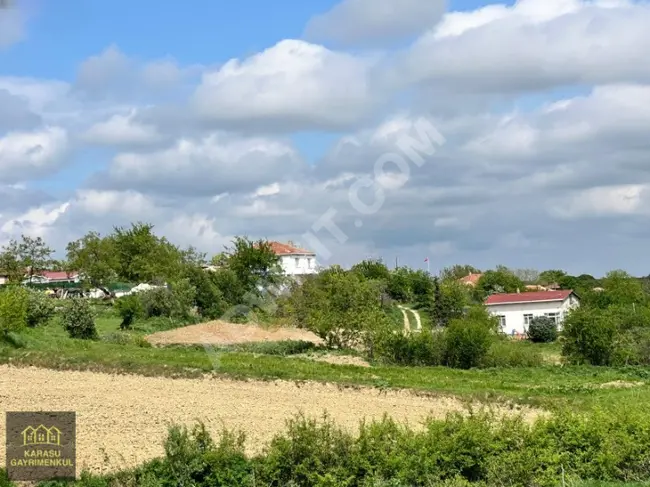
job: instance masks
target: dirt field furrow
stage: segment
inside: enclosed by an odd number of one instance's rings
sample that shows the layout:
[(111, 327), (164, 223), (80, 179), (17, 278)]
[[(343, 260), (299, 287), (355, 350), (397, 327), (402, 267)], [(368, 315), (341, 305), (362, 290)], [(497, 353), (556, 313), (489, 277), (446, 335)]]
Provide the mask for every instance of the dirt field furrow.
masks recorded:
[[(0, 366), (0, 411), (58, 410), (77, 411), (77, 441), (78, 463), (96, 472), (113, 470), (136, 465), (146, 460), (162, 454), (162, 441), (171, 422), (191, 425), (200, 418), (215, 435), (224, 427), (246, 431), (248, 440), (247, 447), (251, 453), (258, 451), (276, 433), (283, 429), (286, 419), (301, 411), (310, 416), (320, 416), (325, 409), (336, 422), (345, 427), (355, 429), (362, 418), (380, 418), (384, 413), (415, 426), (428, 415), (443, 417), (447, 412), (462, 409), (461, 403), (457, 399), (419, 397), (405, 391), (382, 393), (374, 389), (341, 390), (335, 385), (313, 384), (297, 385), (286, 382), (232, 381), (212, 378), (196, 379), (174, 379), (119, 375)], [(3, 442), (0, 446), (0, 462), (4, 463), (5, 454)], [(4, 419), (0, 423), (0, 438), (5, 438)]]

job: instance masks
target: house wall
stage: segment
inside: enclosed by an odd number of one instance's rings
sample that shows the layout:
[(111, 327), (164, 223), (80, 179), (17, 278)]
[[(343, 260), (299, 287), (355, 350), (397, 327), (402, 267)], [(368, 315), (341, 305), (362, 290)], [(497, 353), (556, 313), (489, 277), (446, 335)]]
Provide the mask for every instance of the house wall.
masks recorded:
[(547, 313), (560, 313), (559, 323), (560, 327), (565, 315), (572, 309), (579, 306), (579, 301), (572, 295), (564, 301), (521, 303), (499, 304), (491, 305), (487, 306), (489, 312), (494, 315), (500, 315), (505, 316), (505, 326), (502, 327), (502, 331), (507, 334), (512, 334), (514, 332), (522, 334), (526, 333), (527, 329), (524, 319), (524, 314), (531, 314), (535, 317), (544, 315)]
[(317, 264), (314, 256), (294, 255), (288, 255), (286, 256), (281, 256), (280, 263), (283, 270), (286, 275), (298, 275), (313, 274), (317, 273)]
[(3, 285), (7, 283), (8, 281), (8, 280), (7, 276), (1, 275), (0, 276), (0, 285)]

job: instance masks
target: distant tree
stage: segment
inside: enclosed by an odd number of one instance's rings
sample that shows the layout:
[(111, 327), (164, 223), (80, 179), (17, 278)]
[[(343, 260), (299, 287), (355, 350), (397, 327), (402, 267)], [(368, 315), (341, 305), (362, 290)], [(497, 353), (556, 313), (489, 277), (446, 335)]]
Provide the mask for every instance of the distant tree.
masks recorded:
[(511, 272), (522, 281), (525, 283), (535, 284), (534, 283), (538, 282), (540, 274), (538, 270), (532, 269), (517, 268), (515, 269), (511, 269)]
[(509, 270), (500, 266), (497, 270), (489, 270), (483, 273), (481, 277), (478, 281), (475, 289), (478, 299), (482, 300), (491, 294), (498, 293), (513, 293), (518, 291), (522, 292), (526, 289), (524, 282), (516, 276)]
[(25, 268), (20, 261), (17, 254), (14, 249), (3, 248), (2, 252), (0, 252), (0, 272), (6, 274), (10, 283), (19, 283), (25, 278)]
[(616, 270), (608, 273), (602, 281), (605, 295), (609, 298), (611, 304), (624, 305), (642, 305), (646, 304), (648, 300), (647, 296), (644, 292), (642, 284), (639, 280), (633, 277), (626, 272), (621, 270)]
[(14, 273), (20, 272), (14, 267), (18, 266), (21, 271), (26, 271), (29, 282), (33, 282), (34, 276), (40, 275), (43, 271), (47, 270), (52, 261), (51, 256), (53, 252), (41, 237), (34, 238), (23, 234), (20, 241), (15, 240), (11, 240), (7, 246), (3, 248), (3, 262), (9, 266)]
[(537, 282), (541, 285), (546, 286), (554, 284), (559, 284), (562, 279), (566, 276), (566, 271), (560, 270), (552, 269), (554, 270), (547, 270), (543, 271), (539, 274)]
[(400, 267), (390, 273), (390, 276), (387, 288), (387, 292), (392, 299), (399, 302), (409, 302), (412, 298), (412, 294), (409, 269), (404, 267)]
[(367, 279), (384, 280), (388, 281), (390, 277), (390, 271), (381, 259), (366, 259), (352, 266), (351, 271), (359, 274)]
[(120, 266), (114, 240), (109, 237), (102, 237), (99, 233), (91, 231), (81, 238), (68, 244), (66, 248), (67, 254), (67, 271), (78, 271), (82, 280), (88, 287), (104, 289), (107, 293), (106, 287), (110, 282), (116, 279), (117, 275), (116, 269)]
[(156, 236), (153, 232), (153, 225), (139, 222), (132, 224), (130, 228), (117, 227), (111, 236), (117, 259), (117, 273), (119, 278), (131, 282), (166, 282), (175, 278), (181, 272), (183, 264), (183, 254), (178, 248), (170, 243), (163, 237)]
[(237, 278), (247, 292), (255, 291), (259, 287), (265, 287), (280, 284), (283, 279), (282, 270), (279, 263), (279, 258), (272, 249), (268, 241), (264, 240), (253, 241), (245, 237), (236, 237), (233, 241), (233, 246), (227, 250), (228, 259), (227, 264), (228, 269), (234, 272)]
[(458, 280), (470, 274), (479, 274), (481, 271), (477, 268), (470, 265), (459, 265), (457, 264), (443, 269), (440, 274), (440, 278), (444, 281), (451, 280)]

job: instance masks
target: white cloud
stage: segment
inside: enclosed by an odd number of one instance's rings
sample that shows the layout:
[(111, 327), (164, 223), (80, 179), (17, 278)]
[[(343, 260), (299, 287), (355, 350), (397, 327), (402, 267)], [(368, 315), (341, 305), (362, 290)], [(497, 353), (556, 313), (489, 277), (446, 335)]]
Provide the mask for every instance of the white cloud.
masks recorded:
[(205, 73), (201, 84), (193, 96), (192, 105), (197, 115), (208, 121), (244, 128), (263, 128), (267, 130), (305, 130), (348, 126), (357, 122), (365, 116), (370, 108), (373, 95), (368, 76), (370, 62), (342, 53), (334, 52), (320, 46), (296, 40), (285, 40), (264, 51), (244, 60), (232, 59), (217, 71)]
[(583, 0), (519, 0), (513, 7), (489, 6), (472, 12), (447, 14), (439, 26), (424, 36), (411, 47), (391, 73), (396, 86), (417, 82), (465, 92), (503, 93), (544, 90), (555, 86), (650, 81), (650, 69), (644, 60), (650, 44), (650, 5), (643, 3), (634, 4), (625, 2), (594, 2)]
[(158, 132), (155, 126), (139, 123), (135, 118), (138, 112), (134, 108), (126, 114), (115, 114), (105, 121), (97, 123), (88, 129), (84, 136), (85, 141), (93, 144), (113, 146), (147, 145), (160, 141), (162, 137)]
[(107, 183), (119, 188), (135, 188), (171, 194), (215, 196), (226, 191), (242, 192), (275, 182), (279, 179), (295, 176), (303, 170), (304, 166), (294, 149), (284, 142), (262, 138), (237, 138), (221, 133), (215, 133), (201, 138), (192, 138), (182, 139), (169, 148), (153, 152), (123, 153), (116, 156), (109, 167)]
[(14, 182), (41, 177), (51, 173), (59, 166), (68, 149), (68, 137), (66, 131), (58, 127), (49, 127), (39, 131), (29, 132), (10, 132), (0, 139), (0, 181), (7, 182)]
[(556, 206), (552, 207), (550, 211), (555, 215), (565, 219), (573, 219), (583, 217), (621, 215), (650, 214), (648, 208), (650, 183), (644, 184), (634, 184), (611, 186), (596, 187), (577, 192)]
[(35, 237), (45, 237), (59, 217), (69, 208), (69, 202), (57, 204), (52, 204), (31, 208), (24, 213), (13, 217), (4, 222), (0, 227), (0, 235), (8, 235), (13, 237), (23, 234)]
[(445, 10), (445, 2), (441, 0), (343, 0), (324, 14), (317, 15), (310, 20), (305, 30), (305, 36), (310, 39), (318, 41), (332, 41), (344, 45), (384, 45), (393, 41), (417, 34), (428, 28), (439, 20)]

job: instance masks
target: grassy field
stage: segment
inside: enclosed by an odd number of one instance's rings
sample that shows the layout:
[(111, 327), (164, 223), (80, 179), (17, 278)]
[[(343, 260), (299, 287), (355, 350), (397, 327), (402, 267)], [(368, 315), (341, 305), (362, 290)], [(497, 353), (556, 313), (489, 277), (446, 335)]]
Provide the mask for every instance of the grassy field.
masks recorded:
[[(21, 335), (23, 348), (0, 342), (0, 362), (63, 369), (73, 369), (184, 377), (196, 377), (210, 372), (235, 378), (276, 379), (329, 382), (350, 386), (361, 385), (382, 388), (407, 388), (427, 393), (450, 394), (483, 401), (508, 401), (547, 408), (568, 406), (572, 408), (613, 407), (622, 404), (650, 404), (650, 369), (637, 367), (608, 368), (547, 365), (543, 367), (459, 370), (442, 367), (403, 367), (378, 365), (368, 368), (346, 365), (336, 365), (282, 355), (302, 353), (311, 348), (295, 343), (282, 345), (267, 343), (257, 345), (235, 346), (211, 349), (218, 357), (217, 369), (202, 346), (174, 346), (155, 348), (148, 346), (143, 337), (154, 330), (146, 324), (137, 326), (130, 332), (119, 332), (119, 319), (106, 316), (96, 319), (100, 341), (71, 340), (55, 321), (46, 327), (25, 330)], [(551, 359), (559, 354), (558, 345), (537, 345), (523, 342), (517, 346), (541, 351)], [(312, 348), (310, 353), (320, 353)]]

